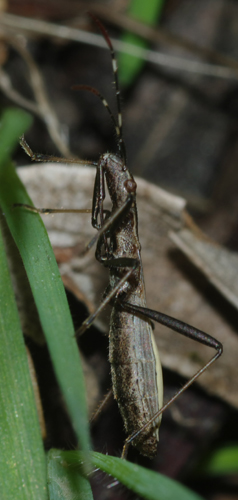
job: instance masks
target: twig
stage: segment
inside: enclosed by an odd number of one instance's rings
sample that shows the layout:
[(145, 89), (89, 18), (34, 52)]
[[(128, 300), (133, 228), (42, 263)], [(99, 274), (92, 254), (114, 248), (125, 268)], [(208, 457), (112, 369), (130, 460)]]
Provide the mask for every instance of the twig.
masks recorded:
[(21, 41), (12, 35), (10, 36), (5, 34), (5, 38), (8, 44), (10, 45), (19, 53), (26, 63), (28, 68), (32, 87), (36, 101), (36, 104), (22, 96), (16, 91), (12, 87), (11, 81), (7, 74), (3, 71), (0, 73), (1, 79), (0, 85), (3, 92), (15, 102), (38, 115), (45, 123), (49, 133), (57, 148), (63, 156), (69, 158), (72, 156), (60, 132), (60, 123), (55, 113), (50, 104), (39, 69), (28, 51), (21, 42)]
[[(127, 53), (158, 65), (170, 68), (176, 71), (185, 71), (200, 74), (204, 76), (211, 76), (219, 78), (232, 79), (237, 79), (238, 75), (238, 64), (235, 68), (229, 64), (225, 66), (219, 65), (215, 65), (187, 59), (141, 48), (118, 40), (112, 39), (113, 45), (117, 51)], [(0, 17), (0, 25), (1, 29), (5, 28), (23, 30), (24, 32), (33, 33), (70, 40), (97, 46), (106, 49), (106, 44), (99, 35), (93, 33), (89, 33), (78, 29), (56, 24), (9, 14), (2, 14)], [(147, 27), (145, 29), (153, 29)]]
[(7, 73), (2, 69), (0, 71), (0, 88), (5, 95), (11, 100), (20, 106), (37, 115), (41, 116), (41, 113), (40, 113), (37, 105), (33, 102), (28, 99), (27, 99), (20, 94), (12, 87), (12, 83)]
[[(164, 43), (177, 48), (181, 48), (193, 54), (228, 68), (233, 69), (236, 74), (236, 79), (238, 74), (238, 64), (237, 60), (207, 47), (203, 47), (190, 40), (179, 35), (174, 34), (162, 28), (155, 28), (123, 14), (107, 8), (106, 6), (94, 2), (90, 7), (93, 11), (108, 21), (145, 39), (153, 43)], [(209, 66), (213, 67), (215, 66), (209, 65)]]

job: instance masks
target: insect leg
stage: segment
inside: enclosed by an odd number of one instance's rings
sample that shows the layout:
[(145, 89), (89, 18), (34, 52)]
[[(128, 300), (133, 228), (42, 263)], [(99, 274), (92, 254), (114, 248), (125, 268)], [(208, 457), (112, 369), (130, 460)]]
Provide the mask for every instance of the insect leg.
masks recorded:
[[(98, 165), (94, 162), (75, 159), (69, 159), (46, 155), (33, 152), (23, 136), (22, 135), (19, 142), (26, 154), (30, 157), (32, 161), (43, 162), (51, 162), (70, 163), (74, 163), (86, 165), (86, 164), (91, 165)], [(35, 213), (45, 214), (62, 213), (92, 213), (92, 209), (64, 209), (42, 208), (37, 208), (26, 204), (16, 203), (12, 206), (17, 207), (21, 207)]]
[(112, 387), (106, 394), (103, 399), (99, 404), (96, 410), (93, 414), (90, 419), (90, 423), (94, 423), (97, 419), (101, 413), (103, 409), (107, 404), (109, 401), (113, 396), (113, 392)]
[(139, 262), (135, 259), (131, 259), (127, 258), (128, 259), (115, 259), (107, 262), (107, 266), (110, 266), (110, 261), (112, 267), (120, 267), (120, 260), (122, 262), (121, 267), (131, 267), (127, 272), (121, 279), (118, 283), (108, 294), (95, 312), (88, 317), (82, 324), (80, 328), (76, 331), (76, 336), (82, 335), (86, 330), (93, 322), (98, 315), (105, 307), (117, 294), (121, 288), (131, 275), (138, 266)]
[(32, 161), (43, 162), (50, 162), (71, 163), (76, 163), (86, 165), (84, 164), (92, 165), (96, 166), (98, 164), (89, 160), (87, 161), (86, 161), (75, 158), (68, 158), (64, 158), (47, 155), (42, 154), (33, 152), (23, 136), (21, 136), (20, 140), (20, 144), (25, 152), (31, 159)]
[(213, 337), (206, 333), (181, 321), (162, 313), (145, 308), (132, 305), (126, 302), (120, 302), (120, 306), (129, 313), (144, 316), (164, 325), (181, 334), (187, 337), (197, 341), (205, 345), (216, 349), (216, 353), (201, 369), (197, 371), (177, 393), (137, 432), (130, 435), (125, 442), (122, 453), (122, 458), (126, 458), (129, 446), (132, 441), (158, 418), (181, 394), (198, 379), (200, 375), (218, 359), (221, 355), (223, 351), (223, 347), (221, 343)]
[(17, 203), (16, 203), (12, 206), (15, 208), (21, 207), (25, 209), (34, 213), (44, 214), (63, 213), (92, 213), (92, 209), (63, 209), (43, 208), (37, 208), (33, 206), (25, 204)]
[[(116, 226), (124, 215), (130, 208), (134, 200), (134, 199), (133, 195), (129, 195), (125, 203), (114, 212), (108, 219), (104, 220), (104, 224), (103, 225), (98, 231), (96, 234), (90, 241), (85, 248), (84, 253), (86, 253), (101, 237), (103, 235), (108, 231), (114, 229), (114, 225)], [(104, 209), (104, 213), (108, 213), (108, 211)], [(103, 261), (103, 264), (106, 265), (105, 261)], [(100, 260), (98, 255), (98, 260)]]

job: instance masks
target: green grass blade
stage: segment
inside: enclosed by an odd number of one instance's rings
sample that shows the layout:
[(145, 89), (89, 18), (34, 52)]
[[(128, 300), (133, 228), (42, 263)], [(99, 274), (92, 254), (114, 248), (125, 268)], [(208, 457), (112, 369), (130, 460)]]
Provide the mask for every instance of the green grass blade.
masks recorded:
[[(131, 0), (127, 14), (132, 17), (149, 25), (155, 25), (162, 11), (164, 3), (164, 0)], [(131, 84), (141, 70), (144, 64), (144, 61), (138, 57), (123, 53), (118, 55), (118, 60), (120, 71), (119, 78), (122, 85), (126, 86)], [(138, 36), (131, 33), (123, 33), (122, 39), (124, 42), (136, 45), (142, 48), (147, 48), (148, 46), (147, 42)]]
[(1, 444), (0, 463), (0, 484), (1, 498), (5, 500), (44, 500), (48, 499), (46, 481), (46, 467), (45, 458), (30, 376), (25, 348), (9, 272), (1, 231), (0, 232), (0, 361), (0, 440)]
[(238, 472), (238, 445), (233, 445), (231, 446), (224, 447), (215, 451), (208, 459), (199, 471), (206, 474), (216, 475), (237, 474)]
[(65, 467), (59, 459), (59, 454), (57, 450), (51, 450), (48, 454), (48, 480), (49, 496), (50, 500), (93, 500), (91, 488), (89, 481), (79, 473), (78, 468), (74, 467)]
[[(1, 156), (2, 148), (0, 146), (0, 204), (6, 217), (7, 222), (20, 253), (25, 267), (49, 349), (57, 378), (60, 386), (75, 430), (83, 450), (89, 450), (89, 435), (82, 369), (78, 349), (74, 335), (74, 330), (64, 289), (57, 264), (43, 222), (38, 215), (21, 208), (13, 208), (14, 203), (32, 204), (25, 190), (12, 165), (3, 161)], [(3, 117), (4, 126), (0, 130), (0, 145), (2, 141), (2, 133), (4, 129), (4, 140), (9, 137), (13, 126), (16, 141), (21, 132), (14, 127), (14, 116), (7, 114)], [(5, 146), (5, 150), (10, 148), (13, 141), (9, 141), (9, 146)]]
[[(91, 455), (91, 462), (96, 467), (117, 479), (123, 484), (140, 496), (148, 500), (202, 500), (201, 497), (184, 486), (167, 477), (139, 466), (118, 458), (94, 452)], [(68, 452), (64, 452), (55, 450), (55, 457), (61, 462), (65, 461), (69, 465), (74, 466), (82, 464), (83, 458), (82, 453), (74, 451)]]
[(15, 108), (8, 108), (2, 115), (0, 121), (0, 160), (2, 165), (7, 162), (8, 162), (11, 157), (12, 153), (16, 147), (19, 141), (19, 137), (29, 128), (32, 122), (31, 116), (27, 113), (19, 109)]

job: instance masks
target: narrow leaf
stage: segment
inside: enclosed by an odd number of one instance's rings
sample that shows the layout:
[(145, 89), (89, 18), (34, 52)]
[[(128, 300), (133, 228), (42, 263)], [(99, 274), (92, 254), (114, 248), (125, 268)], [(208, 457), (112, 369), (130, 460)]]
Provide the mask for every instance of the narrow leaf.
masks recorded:
[(46, 477), (46, 469), (45, 458), (38, 419), (29, 371), (26, 353), (13, 291), (0, 227), (0, 347), (0, 440), (1, 444), (0, 463), (0, 470), (1, 498), (7, 500), (42, 500), (47, 499)]
[[(138, 495), (148, 500), (202, 500), (201, 497), (184, 486), (167, 477), (134, 464), (122, 459), (94, 452), (95, 453), (91, 453), (91, 461), (94, 466), (105, 472), (118, 480)], [(79, 471), (83, 463), (83, 456), (81, 452), (71, 451), (72, 452), (55, 452), (55, 458), (58, 454), (58, 460), (72, 466), (76, 466), (78, 463)]]
[(50, 500), (93, 500), (92, 492), (89, 481), (84, 477), (80, 474), (77, 467), (68, 467), (64, 466), (59, 459), (59, 452), (56, 450), (51, 450), (48, 454), (48, 480), (49, 496)]
[[(162, 11), (164, 3), (164, 0), (149, 0), (146, 2), (143, 0), (131, 0), (127, 13), (130, 16), (149, 25), (155, 25)], [(120, 82), (125, 86), (130, 85), (142, 68), (144, 64), (144, 61), (138, 57), (123, 53), (118, 55), (118, 61), (120, 70), (119, 74)], [(133, 44), (142, 48), (147, 48), (148, 46), (147, 41), (132, 33), (123, 33), (122, 40), (127, 43)]]
[[(63, 394), (75, 430), (83, 450), (89, 449), (89, 436), (82, 370), (72, 322), (64, 289), (56, 261), (43, 223), (39, 215), (22, 208), (13, 208), (14, 203), (33, 204), (27, 194), (12, 165), (1, 161), (2, 146), (0, 146), (0, 200), (8, 225), (21, 255), (28, 277), (48, 345), (57, 378)], [(2, 144), (2, 137), (7, 140), (13, 128), (16, 142), (18, 137), (22, 132), (21, 127), (14, 126), (14, 114), (8, 113), (3, 116), (0, 132), (0, 145)], [(9, 145), (5, 145), (4, 152), (10, 148), (13, 141), (9, 141)]]
[(234, 446), (229, 446), (221, 448), (215, 451), (212, 456), (210, 456), (203, 466), (201, 472), (207, 474), (217, 475), (226, 474), (238, 474), (238, 445), (232, 445)]

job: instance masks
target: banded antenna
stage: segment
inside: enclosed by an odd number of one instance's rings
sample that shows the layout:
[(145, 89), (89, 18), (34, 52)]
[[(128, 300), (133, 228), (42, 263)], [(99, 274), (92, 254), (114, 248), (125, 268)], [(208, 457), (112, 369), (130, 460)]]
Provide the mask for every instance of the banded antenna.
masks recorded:
[(110, 39), (108, 34), (106, 30), (100, 21), (91, 12), (89, 14), (95, 23), (96, 23), (100, 30), (110, 50), (112, 63), (112, 68), (115, 81), (116, 96), (117, 108), (117, 121), (115, 118), (107, 101), (101, 93), (96, 89), (88, 85), (81, 84), (77, 85), (73, 85), (71, 88), (74, 90), (85, 90), (92, 93), (98, 97), (102, 102), (104, 106), (108, 112), (114, 128), (116, 132), (118, 148), (120, 157), (123, 159), (126, 165), (126, 149), (124, 140), (122, 134), (122, 119), (121, 106), (120, 91), (118, 79), (118, 68), (114, 50)]

